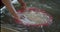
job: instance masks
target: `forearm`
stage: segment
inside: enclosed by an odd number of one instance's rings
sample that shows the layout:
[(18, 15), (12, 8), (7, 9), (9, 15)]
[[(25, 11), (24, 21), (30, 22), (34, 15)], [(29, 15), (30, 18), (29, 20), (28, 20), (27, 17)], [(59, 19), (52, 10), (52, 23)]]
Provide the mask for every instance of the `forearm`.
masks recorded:
[(21, 5), (21, 9), (25, 10), (26, 8), (26, 2), (25, 4), (24, 0), (18, 0)]
[(19, 18), (16, 11), (11, 2), (11, 0), (2, 0), (2, 1), (5, 5), (9, 11), (14, 17)]

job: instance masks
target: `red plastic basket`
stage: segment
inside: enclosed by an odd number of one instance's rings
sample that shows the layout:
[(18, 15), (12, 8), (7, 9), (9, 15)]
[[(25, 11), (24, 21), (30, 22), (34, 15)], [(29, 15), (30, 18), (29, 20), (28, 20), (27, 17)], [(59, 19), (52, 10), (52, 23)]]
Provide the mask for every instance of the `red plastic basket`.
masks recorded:
[[(44, 10), (43, 9), (39, 9), (34, 7), (29, 7), (31, 8), (26, 8), (30, 11), (40, 12), (49, 17), (48, 19), (50, 20), (47, 20), (47, 23), (39, 24), (32, 24), (26, 23), (24, 24), (23, 21), (21, 21), (17, 19), (15, 19), (15, 21), (17, 24), (21, 24), (28, 26), (42, 26), (40, 25), (46, 26), (50, 25), (52, 22), (53, 17)], [(20, 10), (16, 11), (21, 14), (26, 11)]]

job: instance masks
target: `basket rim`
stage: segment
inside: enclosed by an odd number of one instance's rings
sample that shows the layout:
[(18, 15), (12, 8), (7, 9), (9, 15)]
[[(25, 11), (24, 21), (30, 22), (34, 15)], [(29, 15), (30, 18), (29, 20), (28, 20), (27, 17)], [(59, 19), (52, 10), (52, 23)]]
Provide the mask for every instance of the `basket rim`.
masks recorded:
[[(27, 24), (22, 23), (23, 25), (28, 26), (39, 26), (44, 25), (42, 26), (47, 26), (52, 23), (53, 18), (52, 15), (51, 15), (44, 10), (34, 7), (30, 7), (26, 9), (30, 10), (34, 10), (35, 9), (40, 10), (40, 12), (45, 13), (45, 15), (49, 16), (49, 21), (50, 23), (38, 24), (31, 24), (27, 23)], [(16, 11), (21, 13), (22, 10), (21, 10)], [(19, 24), (17, 20), (16, 22)], [(22, 14), (24, 12), (23, 10)], [(22, 22), (24, 21), (19, 21)]]

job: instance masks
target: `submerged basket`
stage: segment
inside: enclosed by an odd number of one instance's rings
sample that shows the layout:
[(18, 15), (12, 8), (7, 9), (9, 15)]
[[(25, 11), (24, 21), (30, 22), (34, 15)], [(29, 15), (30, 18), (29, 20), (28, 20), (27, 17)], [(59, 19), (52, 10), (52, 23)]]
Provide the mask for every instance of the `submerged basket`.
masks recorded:
[[(21, 13), (19, 15), (21, 16), (20, 20), (17, 20), (16, 18), (16, 23), (20, 24), (20, 23), (27, 26), (32, 26), (30, 25), (35, 26), (41, 26), (42, 25), (47, 26), (51, 24), (52, 22), (52, 16), (50, 15), (42, 9), (37, 8), (33, 7), (29, 7), (29, 8), (26, 9), (28, 10), (21, 12), (23, 10), (19, 10), (16, 12)], [(39, 19), (40, 19), (40, 20), (39, 21)]]

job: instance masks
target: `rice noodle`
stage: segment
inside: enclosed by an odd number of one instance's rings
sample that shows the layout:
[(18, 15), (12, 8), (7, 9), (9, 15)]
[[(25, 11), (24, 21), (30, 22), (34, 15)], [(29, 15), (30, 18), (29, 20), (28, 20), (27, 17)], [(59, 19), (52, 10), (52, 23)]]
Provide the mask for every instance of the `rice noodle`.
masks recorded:
[(49, 18), (48, 16), (43, 14), (44, 13), (38, 12), (31, 11), (29, 12), (24, 12), (23, 15), (25, 15), (31, 22), (35, 22), (37, 24), (41, 24), (48, 23), (46, 22), (50, 19)]

